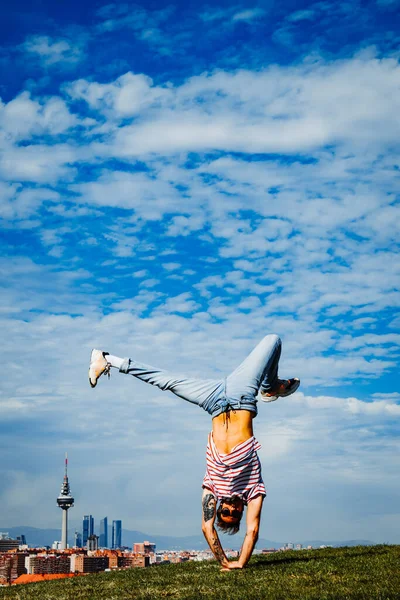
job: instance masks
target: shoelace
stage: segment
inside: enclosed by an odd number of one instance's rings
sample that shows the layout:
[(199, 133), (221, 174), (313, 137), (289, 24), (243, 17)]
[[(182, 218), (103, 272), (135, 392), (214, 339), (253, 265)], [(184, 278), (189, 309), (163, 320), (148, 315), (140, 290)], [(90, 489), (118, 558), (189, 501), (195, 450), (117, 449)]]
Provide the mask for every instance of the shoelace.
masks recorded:
[(111, 363), (108, 363), (108, 361), (104, 370), (103, 374), (108, 376), (109, 379), (110, 377)]

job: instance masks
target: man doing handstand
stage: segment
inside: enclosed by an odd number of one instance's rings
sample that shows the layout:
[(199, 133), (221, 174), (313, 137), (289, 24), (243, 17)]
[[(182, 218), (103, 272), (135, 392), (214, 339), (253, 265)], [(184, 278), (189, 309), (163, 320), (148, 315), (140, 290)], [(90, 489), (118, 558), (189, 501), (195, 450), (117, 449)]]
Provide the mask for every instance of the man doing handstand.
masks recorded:
[[(257, 397), (259, 392), (262, 400), (269, 402), (294, 393), (301, 383), (297, 378), (283, 380), (278, 378), (278, 367), (281, 351), (281, 339), (273, 334), (265, 336), (246, 359), (225, 379), (207, 380), (188, 378), (149, 366), (127, 358), (120, 358), (96, 349), (92, 351), (89, 372), (89, 383), (94, 388), (101, 374), (109, 374), (111, 367), (117, 368), (122, 373), (129, 374), (145, 382), (171, 392), (183, 399), (197, 405), (207, 411), (212, 417), (212, 431), (209, 435), (206, 456), (207, 467), (203, 482), (202, 511), (202, 530), (213, 554), (224, 570), (242, 568), (248, 563), (258, 538), (262, 505), (266, 493), (261, 474), (261, 466), (257, 451), (260, 447), (253, 434), (253, 419), (257, 414)], [(215, 526), (231, 535), (239, 530), (245, 504), (247, 505), (246, 534), (238, 561), (229, 562), (222, 548)]]

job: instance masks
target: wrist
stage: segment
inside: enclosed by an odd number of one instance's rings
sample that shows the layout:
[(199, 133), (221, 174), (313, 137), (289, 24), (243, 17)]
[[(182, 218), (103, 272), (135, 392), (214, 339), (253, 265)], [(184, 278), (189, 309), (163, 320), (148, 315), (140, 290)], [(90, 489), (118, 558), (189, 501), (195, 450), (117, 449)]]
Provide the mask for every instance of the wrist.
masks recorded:
[(221, 566), (226, 567), (230, 566), (228, 565), (230, 564), (228, 559), (225, 559), (220, 561)]

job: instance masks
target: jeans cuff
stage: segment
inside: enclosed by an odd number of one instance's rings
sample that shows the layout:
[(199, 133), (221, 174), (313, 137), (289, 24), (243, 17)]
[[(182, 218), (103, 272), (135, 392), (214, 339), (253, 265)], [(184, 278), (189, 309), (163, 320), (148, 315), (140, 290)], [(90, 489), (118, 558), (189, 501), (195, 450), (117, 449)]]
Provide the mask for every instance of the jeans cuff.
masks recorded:
[(124, 358), (123, 362), (119, 370), (122, 373), (127, 373), (129, 372), (130, 360), (129, 358)]

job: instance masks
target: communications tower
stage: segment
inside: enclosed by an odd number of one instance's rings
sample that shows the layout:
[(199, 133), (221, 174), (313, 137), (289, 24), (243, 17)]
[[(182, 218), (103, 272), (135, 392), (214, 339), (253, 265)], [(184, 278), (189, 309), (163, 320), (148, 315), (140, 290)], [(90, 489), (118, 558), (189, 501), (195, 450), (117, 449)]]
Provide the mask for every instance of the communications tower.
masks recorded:
[(68, 464), (68, 458), (66, 452), (65, 459), (65, 472), (60, 494), (57, 499), (57, 504), (62, 510), (62, 530), (61, 549), (67, 549), (68, 529), (68, 516), (67, 512), (74, 504), (74, 499), (71, 494), (70, 489), (68, 478), (67, 470)]

